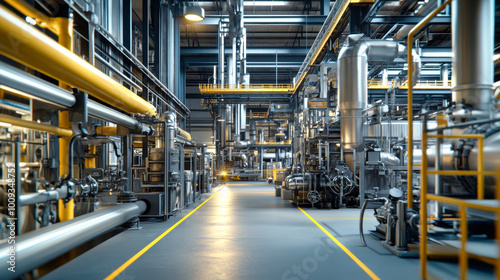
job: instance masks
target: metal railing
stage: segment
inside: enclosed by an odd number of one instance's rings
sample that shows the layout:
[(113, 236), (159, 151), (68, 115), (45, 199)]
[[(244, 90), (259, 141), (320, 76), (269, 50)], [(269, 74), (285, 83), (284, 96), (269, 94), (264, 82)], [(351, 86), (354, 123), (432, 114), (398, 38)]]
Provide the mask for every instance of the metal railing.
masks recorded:
[(294, 88), (292, 84), (255, 84), (245, 85), (243, 84), (238, 86), (228, 84), (224, 85), (214, 84), (200, 84), (199, 89), (201, 94), (232, 94), (236, 93), (259, 94), (267, 94), (270, 92), (277, 94), (289, 94), (293, 93)]
[[(432, 194), (428, 194), (428, 175), (453, 176), (477, 176), (477, 199), (484, 200), (485, 188), (485, 175), (498, 175), (498, 172), (490, 172), (484, 171), (484, 134), (446, 135), (441, 134), (433, 135), (428, 135), (424, 124), (424, 129), (421, 142), (422, 146), (421, 184), (420, 225), (421, 236), (420, 237), (420, 250), (421, 278), (427, 279), (427, 264), (428, 250), (427, 252), (428, 222), (427, 203), (430, 201), (442, 202), (459, 206), (461, 235), (461, 246), (459, 255), (460, 279), (466, 279), (468, 264), (468, 253), (466, 249), (467, 236), (468, 234), (466, 209), (471, 208), (496, 213), (498, 217), (500, 214), (500, 203), (494, 207), (475, 202)], [(478, 152), (477, 163), (477, 170), (428, 170), (428, 162), (427, 149), (428, 139), (476, 139)], [(495, 268), (498, 277), (500, 271), (500, 264), (497, 260)], [(497, 245), (499, 244), (500, 232), (497, 232)], [(498, 218), (495, 222), (497, 231), (499, 229)], [(496, 191), (496, 198), (498, 202), (500, 192)], [(442, 155), (436, 154), (436, 158)], [(497, 179), (497, 186), (500, 180)]]

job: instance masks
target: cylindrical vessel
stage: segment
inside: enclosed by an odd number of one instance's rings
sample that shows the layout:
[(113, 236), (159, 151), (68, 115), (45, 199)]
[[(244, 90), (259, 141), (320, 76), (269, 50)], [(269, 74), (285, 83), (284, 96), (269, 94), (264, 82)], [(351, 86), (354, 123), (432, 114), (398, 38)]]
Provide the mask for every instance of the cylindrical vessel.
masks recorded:
[(493, 93), (492, 88), (494, 73), (493, 51), (494, 43), (494, 15), (495, 9), (493, 0), (453, 0), (452, 5), (452, 50), (453, 54), (452, 93), (452, 100), (460, 104), (463, 100), (474, 109), (489, 110)]

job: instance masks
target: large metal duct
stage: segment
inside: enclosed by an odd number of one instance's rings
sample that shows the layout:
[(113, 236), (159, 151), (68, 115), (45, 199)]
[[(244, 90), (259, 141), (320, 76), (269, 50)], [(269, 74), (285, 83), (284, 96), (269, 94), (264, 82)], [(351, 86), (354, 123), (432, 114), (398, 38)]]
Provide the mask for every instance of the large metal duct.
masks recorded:
[(493, 95), (492, 87), (494, 75), (493, 49), (494, 45), (494, 0), (456, 0), (452, 2), (452, 50), (453, 54), (452, 95), (452, 100), (460, 104), (463, 100), (474, 109), (489, 110), (491, 105), (492, 93)]
[[(364, 39), (362, 34), (356, 34), (347, 36), (346, 44), (342, 49), (339, 55), (338, 60), (337, 83), (338, 81), (338, 97), (337, 114), (341, 113), (341, 137), (344, 148), (351, 149), (356, 148), (362, 144), (363, 132), (363, 125), (362, 112), (367, 106), (367, 88), (368, 66), (368, 61), (390, 62), (399, 57), (405, 57), (407, 47), (392, 41)], [(414, 56), (417, 63), (416, 71), (412, 74), (418, 77), (420, 69), (418, 56), (414, 53)]]
[(15, 250), (15, 272), (9, 271), (11, 254), (11, 246), (6, 239), (0, 245), (0, 279), (15, 279), (72, 249), (111, 229), (124, 223), (142, 214), (146, 209), (146, 204), (142, 200), (135, 203), (127, 203), (84, 215), (68, 221), (60, 223), (35, 231), (24, 234), (16, 237)]

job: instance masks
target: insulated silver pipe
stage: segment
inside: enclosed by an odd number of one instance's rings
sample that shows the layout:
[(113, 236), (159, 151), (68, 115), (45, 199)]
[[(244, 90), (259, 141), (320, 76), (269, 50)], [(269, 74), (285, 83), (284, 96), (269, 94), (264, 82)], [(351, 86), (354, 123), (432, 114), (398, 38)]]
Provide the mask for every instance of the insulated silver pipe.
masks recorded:
[(31, 97), (38, 100), (51, 102), (64, 107), (71, 107), (75, 105), (76, 101), (75, 97), (69, 92), (53, 84), (42, 80), (14, 67), (0, 61), (0, 84), (24, 93), (26, 93)]
[(67, 188), (65, 184), (64, 187), (53, 190), (44, 191), (40, 191), (35, 193), (30, 193), (21, 195), (20, 198), (20, 204), (21, 206), (30, 205), (34, 205), (34, 204), (57, 200), (62, 198), (66, 198), (67, 194)]
[(87, 106), (88, 114), (94, 117), (130, 128), (133, 129), (139, 128), (142, 125), (138, 121), (124, 114), (110, 108), (94, 101), (88, 100)]
[(493, 49), (494, 45), (494, 15), (495, 9), (493, 0), (457, 0), (452, 2), (452, 41), (453, 63), (452, 83), (453, 87), (452, 92), (452, 100), (460, 104), (463, 100), (474, 109), (486, 110), (490, 109), (493, 90), (492, 86), (494, 75)]
[(224, 65), (225, 54), (224, 45), (225, 34), (224, 32), (221, 21), (219, 21), (218, 28), (218, 68), (219, 66), (218, 73), (218, 83), (220, 84), (221, 88), (224, 88), (225, 79), (224, 74), (225, 76)]
[[(76, 102), (75, 96), (72, 93), (57, 86), (4, 63), (0, 62), (0, 85), (3, 85), (7, 87), (24, 93), (30, 97), (42, 101), (52, 103), (59, 106), (66, 107), (73, 107)], [(89, 115), (100, 119), (118, 124), (132, 129), (139, 128), (140, 124), (134, 119), (124, 114), (94, 101), (89, 100), (87, 106)]]
[[(392, 41), (364, 39), (362, 34), (356, 34), (347, 36), (346, 45), (341, 49), (338, 59), (338, 69), (337, 73), (338, 91), (338, 97), (337, 114), (341, 113), (341, 137), (344, 148), (351, 149), (356, 148), (362, 144), (363, 132), (363, 124), (362, 115), (363, 111), (367, 106), (367, 88), (368, 66), (368, 61), (386, 62), (390, 62), (399, 57), (404, 57), (407, 47)], [(413, 75), (418, 76), (420, 68), (418, 65)], [(421, 59), (417, 59), (417, 64)]]
[[(166, 85), (172, 92), (175, 88), (175, 75), (174, 75), (176, 67), (175, 62), (175, 23), (174, 6), (170, 4), (166, 4), (166, 8), (167, 34), (167, 64), (167, 78)], [(158, 64), (164, 63), (163, 61)]]
[[(146, 209), (146, 204), (142, 200), (135, 203), (127, 203), (84, 215), (68, 221), (60, 223), (35, 231), (15, 237), (15, 253), (11, 249), (11, 245), (5, 240), (0, 246), (0, 279), (15, 279), (72, 249), (98, 236), (106, 231), (122, 224), (142, 214)], [(12, 256), (14, 255), (15, 273), (8, 270)]]

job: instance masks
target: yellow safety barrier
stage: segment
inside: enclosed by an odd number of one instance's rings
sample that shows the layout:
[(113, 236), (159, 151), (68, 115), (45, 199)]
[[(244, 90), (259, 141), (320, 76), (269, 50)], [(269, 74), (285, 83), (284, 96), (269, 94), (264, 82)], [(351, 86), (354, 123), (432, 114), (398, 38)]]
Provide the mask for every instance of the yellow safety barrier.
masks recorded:
[[(428, 194), (428, 175), (434, 175), (449, 176), (453, 175), (464, 176), (477, 176), (477, 198), (484, 201), (485, 175), (497, 175), (497, 186), (499, 183), (498, 177), (499, 172), (484, 172), (484, 136), (481, 134), (455, 135), (429, 135), (424, 131), (422, 135), (422, 159), (421, 180), (420, 231), (421, 229), (420, 244), (421, 277), (427, 280), (427, 259), (428, 255), (427, 248), (427, 240), (428, 232), (427, 220), (428, 216), (427, 209), (427, 204), (430, 200), (447, 203), (459, 206), (461, 235), (461, 246), (459, 256), (459, 262), (461, 279), (466, 279), (468, 263), (468, 253), (466, 249), (467, 236), (468, 234), (466, 209), (471, 208), (496, 213), (500, 218), (500, 203), (495, 207), (481, 204), (477, 202), (470, 202), (465, 200), (430, 194)], [(428, 164), (427, 147), (428, 139), (477, 139), (478, 154), (477, 163), (477, 170), (442, 170), (428, 171)], [(497, 218), (496, 222), (496, 230), (497, 246), (499, 243), (500, 233), (499, 222)], [(495, 270), (498, 276), (500, 276), (500, 259), (495, 262)], [(500, 191), (497, 191), (496, 196), (497, 202), (499, 195)]]

